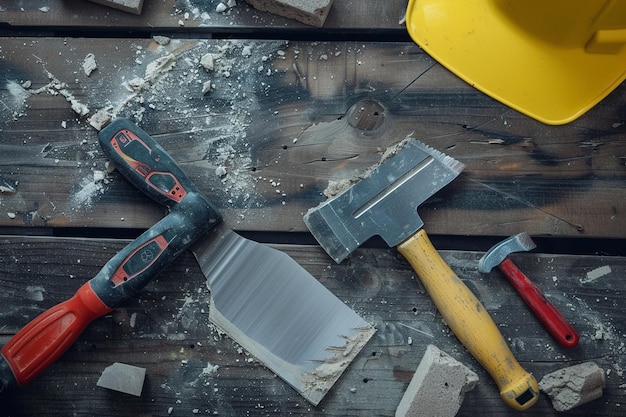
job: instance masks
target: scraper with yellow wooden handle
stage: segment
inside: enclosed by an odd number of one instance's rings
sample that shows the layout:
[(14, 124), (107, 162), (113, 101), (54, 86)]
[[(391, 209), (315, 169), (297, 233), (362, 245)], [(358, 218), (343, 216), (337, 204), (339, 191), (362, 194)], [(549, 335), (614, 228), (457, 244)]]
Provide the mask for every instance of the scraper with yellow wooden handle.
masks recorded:
[(395, 155), (378, 165), (367, 178), (360, 181), (344, 192), (312, 209), (303, 217), (307, 226), (327, 253), (338, 263), (342, 262), (350, 253), (372, 236), (379, 235), (391, 246), (397, 246), (398, 250), (409, 262), (417, 273), (430, 296), (450, 328), (461, 342), (489, 373), (498, 385), (502, 399), (511, 407), (521, 410), (527, 409), (537, 401), (540, 390), (534, 377), (520, 366), (489, 314), (474, 295), (448, 266), (430, 242), (417, 211), (418, 206), (454, 179), (465, 166), (460, 162), (415, 140), (410, 140)]

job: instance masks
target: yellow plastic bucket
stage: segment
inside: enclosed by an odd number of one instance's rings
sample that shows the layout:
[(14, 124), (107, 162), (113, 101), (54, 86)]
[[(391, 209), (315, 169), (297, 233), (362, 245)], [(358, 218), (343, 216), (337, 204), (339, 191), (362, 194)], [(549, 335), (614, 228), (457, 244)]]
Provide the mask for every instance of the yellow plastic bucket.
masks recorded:
[(503, 103), (529, 116), (548, 124), (565, 124), (579, 117), (608, 95), (626, 78), (626, 0), (410, 0), (406, 16), (407, 30), (414, 41), (437, 61), (471, 85)]

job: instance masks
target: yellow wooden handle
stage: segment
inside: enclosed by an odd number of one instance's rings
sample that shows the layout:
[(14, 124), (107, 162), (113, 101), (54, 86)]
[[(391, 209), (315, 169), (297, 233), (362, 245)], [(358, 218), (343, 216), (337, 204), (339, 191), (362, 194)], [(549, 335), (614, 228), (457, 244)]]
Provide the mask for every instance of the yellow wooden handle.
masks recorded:
[(535, 378), (521, 367), (489, 314), (480, 302), (443, 260), (430, 241), (425, 231), (422, 229), (398, 246), (398, 250), (409, 262), (416, 272), (447, 324), (464, 346), (488, 372), (498, 385), (502, 399), (510, 406), (519, 410), (527, 409), (537, 401), (539, 394), (539, 389)]

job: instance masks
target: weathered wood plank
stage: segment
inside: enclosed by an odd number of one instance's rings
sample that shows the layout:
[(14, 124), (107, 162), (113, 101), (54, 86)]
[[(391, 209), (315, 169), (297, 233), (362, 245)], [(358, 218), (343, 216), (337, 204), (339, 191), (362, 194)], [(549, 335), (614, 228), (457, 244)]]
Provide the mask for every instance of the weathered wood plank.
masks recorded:
[[(426, 293), (406, 263), (392, 250), (360, 249), (342, 265), (335, 265), (318, 247), (280, 246), (357, 312), (376, 325), (378, 332), (319, 406), (313, 408), (275, 376), (209, 325), (208, 316), (210, 296), (193, 256), (185, 254), (137, 297), (110, 315), (93, 322), (72, 348), (55, 364), (29, 386), (3, 398), (3, 414), (14, 416), (66, 416), (69, 409), (75, 415), (166, 415), (171, 406), (174, 415), (211, 414), (234, 416), (292, 415), (297, 416), (392, 416), (427, 345), (433, 343), (473, 369), (481, 378), (476, 389), (468, 393), (459, 415), (538, 416), (558, 416), (545, 396), (527, 413), (507, 409), (499, 398), (495, 384), (450, 333)], [(444, 251), (443, 257), (486, 305), (521, 364), (538, 378), (556, 369), (586, 361), (594, 361), (607, 371), (607, 386), (603, 398), (568, 412), (572, 416), (620, 416), (626, 397), (623, 388), (623, 370), (626, 364), (624, 297), (626, 258), (616, 257), (519, 254), (513, 260), (534, 281), (573, 324), (582, 337), (578, 348), (564, 350), (553, 341), (498, 272), (483, 277), (476, 271), (481, 252)], [(78, 239), (3, 237), (0, 241), (0, 296), (2, 323), (0, 345), (38, 313), (68, 298), (83, 282), (98, 272), (101, 265), (127, 242), (123, 241)], [(142, 397), (136, 398), (96, 387), (96, 381), (105, 367), (117, 361), (147, 368), (147, 380)], [(608, 274), (587, 274), (602, 267)]]
[[(166, 148), (223, 212), (229, 224), (239, 230), (305, 231), (302, 215), (325, 198), (322, 194), (330, 182), (354, 178), (378, 162), (384, 149), (411, 135), (467, 164), (460, 177), (419, 209), (431, 234), (509, 235), (524, 230), (534, 235), (625, 238), (626, 124), (620, 111), (626, 98), (624, 85), (579, 120), (564, 126), (547, 126), (519, 114), (481, 94), (440, 67), (411, 43), (275, 42), (202, 40), (173, 41), (167, 47), (142, 39), (47, 39), (17, 38), (3, 41), (0, 66), (7, 79), (0, 87), (0, 96), (7, 110), (0, 118), (0, 180), (16, 189), (0, 196), (0, 226), (150, 227), (164, 212), (113, 174), (110, 183), (93, 183), (93, 170), (104, 170), (104, 159), (86, 117), (77, 116), (64, 94), (87, 106), (91, 114), (108, 106), (134, 119)], [(130, 90), (129, 81), (146, 76), (147, 65), (172, 52), (176, 66), (143, 86), (140, 92)], [(87, 53), (95, 53), (98, 69), (87, 77), (81, 65)], [(207, 72), (198, 62), (205, 53), (215, 54), (215, 69)], [(202, 85), (209, 80), (215, 89), (203, 96)], [(219, 166), (227, 171), (222, 178), (215, 173)], [(26, 90), (19, 85), (27, 80), (32, 86)]]
[[(57, 31), (61, 28), (115, 30), (122, 28), (132, 28), (136, 31), (183, 33), (242, 32), (264, 32), (271, 31), (286, 32), (296, 30), (301, 33), (319, 33), (319, 28), (308, 26), (297, 21), (272, 14), (258, 11), (250, 6), (243, 0), (238, 0), (236, 6), (224, 12), (217, 12), (216, 7), (220, 1), (206, 0), (164, 0), (144, 2), (142, 13), (138, 16), (114, 9), (82, 0), (48, 0), (42, 1), (25, 0), (18, 2), (3, 2), (0, 6), (0, 22), (4, 22), (11, 26), (24, 27), (35, 27), (40, 31)], [(384, 2), (367, 3), (352, 0), (334, 2), (324, 25), (324, 31), (336, 31), (339, 37), (348, 30), (386, 31), (405, 32), (404, 26), (399, 23), (406, 11), (406, 2), (399, 0), (388, 0)]]

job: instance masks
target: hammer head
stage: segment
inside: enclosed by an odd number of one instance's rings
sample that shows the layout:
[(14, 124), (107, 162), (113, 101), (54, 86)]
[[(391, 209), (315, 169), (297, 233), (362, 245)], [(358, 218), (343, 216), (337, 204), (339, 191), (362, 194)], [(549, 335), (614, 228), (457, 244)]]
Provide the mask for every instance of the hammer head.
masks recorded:
[(377, 235), (382, 237), (389, 246), (396, 246), (423, 227), (423, 223), (417, 212), (417, 207), (450, 182), (463, 170), (464, 164), (416, 140), (409, 140), (395, 155), (381, 163), (365, 178), (331, 200), (326, 201), (319, 206), (308, 211), (304, 218), (305, 224), (328, 254), (338, 263), (345, 259), (350, 253), (371, 237)]
[(536, 245), (527, 233), (523, 232), (506, 239), (497, 244), (487, 251), (480, 260), (478, 266), (479, 273), (489, 273), (493, 268), (497, 266), (510, 254), (516, 252), (520, 252), (533, 250), (536, 246)]

